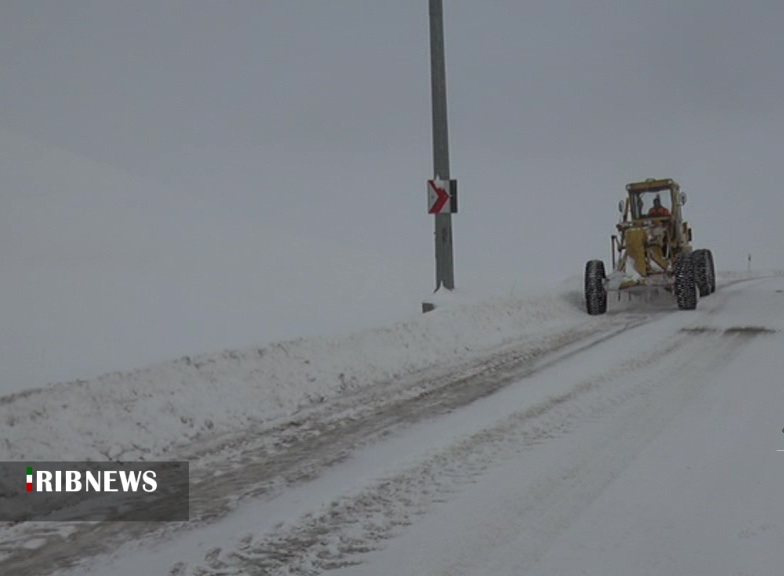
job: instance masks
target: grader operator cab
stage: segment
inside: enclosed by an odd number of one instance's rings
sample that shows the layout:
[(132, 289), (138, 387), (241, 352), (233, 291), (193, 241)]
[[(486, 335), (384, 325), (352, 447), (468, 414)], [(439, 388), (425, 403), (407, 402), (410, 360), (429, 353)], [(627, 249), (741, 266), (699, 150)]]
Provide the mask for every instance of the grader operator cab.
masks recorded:
[(670, 179), (649, 180), (627, 184), (627, 198), (619, 203), (620, 220), (616, 227), (618, 233), (611, 237), (612, 253), (612, 274), (606, 275), (603, 260), (589, 260), (585, 269), (585, 301), (588, 314), (597, 315), (606, 313), (608, 292), (638, 292), (655, 289), (662, 289), (673, 293), (679, 309), (688, 310), (696, 308), (698, 296), (703, 297), (715, 291), (715, 272), (712, 252), (706, 249), (691, 250), (692, 231), (682, 217), (682, 208), (686, 201), (686, 196), (675, 181)]

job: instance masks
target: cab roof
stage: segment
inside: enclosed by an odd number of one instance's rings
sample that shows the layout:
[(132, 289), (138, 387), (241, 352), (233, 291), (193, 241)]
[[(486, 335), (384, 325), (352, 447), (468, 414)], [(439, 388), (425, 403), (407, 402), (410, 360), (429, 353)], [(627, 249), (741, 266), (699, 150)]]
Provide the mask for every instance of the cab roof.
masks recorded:
[(636, 182), (627, 184), (626, 189), (630, 192), (651, 192), (674, 189), (678, 189), (678, 184), (672, 179), (648, 179), (642, 182)]

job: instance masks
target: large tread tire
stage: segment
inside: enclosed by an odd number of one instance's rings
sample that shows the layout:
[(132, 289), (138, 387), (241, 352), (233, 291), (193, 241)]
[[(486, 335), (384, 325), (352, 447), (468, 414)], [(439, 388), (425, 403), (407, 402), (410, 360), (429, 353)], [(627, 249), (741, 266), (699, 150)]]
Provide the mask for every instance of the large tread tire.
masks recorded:
[(591, 260), (586, 263), (585, 272), (585, 300), (587, 313), (590, 315), (600, 315), (606, 313), (607, 309), (607, 292), (604, 285), (604, 281), (606, 277), (604, 265), (601, 260)]
[(709, 258), (710, 256), (708, 251), (704, 249), (697, 249), (692, 254), (695, 283), (699, 291), (700, 297), (708, 296), (711, 292), (711, 286), (710, 277), (711, 269)]
[(710, 293), (716, 292), (716, 278), (714, 261), (712, 253), (710, 250), (706, 250), (707, 255), (708, 267), (708, 281), (710, 289)]
[(695, 310), (697, 303), (697, 290), (695, 274), (695, 262), (693, 253), (681, 253), (676, 258), (673, 266), (674, 282), (674, 292), (678, 308), (682, 310)]

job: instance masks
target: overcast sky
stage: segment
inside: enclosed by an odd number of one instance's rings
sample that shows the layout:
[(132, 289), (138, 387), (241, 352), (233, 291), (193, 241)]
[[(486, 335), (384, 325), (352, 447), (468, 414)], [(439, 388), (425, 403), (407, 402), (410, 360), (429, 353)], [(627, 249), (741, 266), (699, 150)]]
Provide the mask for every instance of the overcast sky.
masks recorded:
[[(425, 213), (425, 180), (432, 176), (427, 0), (209, 1), (6, 0), (0, 4), (0, 203), (0, 257), (4, 287), (0, 310), (3, 328), (0, 377), (9, 389), (134, 366), (180, 354), (351, 329), (412, 315), (434, 284), (432, 218)], [(719, 269), (745, 269), (749, 252), (756, 268), (784, 267), (784, 198), (780, 179), (784, 141), (784, 45), (780, 34), (784, 2), (705, 0), (558, 2), (444, 0), (452, 177), (459, 179), (461, 213), (453, 218), (457, 289), (482, 295), (505, 295), (580, 274), (587, 258), (609, 258), (609, 241), (626, 182), (649, 177), (675, 177), (690, 196), (685, 213), (694, 228), (695, 246), (713, 248)]]

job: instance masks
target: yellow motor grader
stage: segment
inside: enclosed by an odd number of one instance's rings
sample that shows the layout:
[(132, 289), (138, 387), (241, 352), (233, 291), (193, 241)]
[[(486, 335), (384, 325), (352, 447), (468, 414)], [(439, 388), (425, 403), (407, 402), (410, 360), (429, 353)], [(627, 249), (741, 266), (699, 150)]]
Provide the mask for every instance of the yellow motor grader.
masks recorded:
[(617, 291), (636, 292), (659, 288), (672, 293), (680, 310), (696, 309), (698, 298), (711, 294), (716, 288), (714, 263), (711, 251), (707, 249), (692, 250), (692, 232), (682, 215), (682, 208), (686, 201), (686, 195), (673, 179), (649, 179), (627, 185), (627, 198), (619, 203), (620, 220), (616, 226), (618, 233), (611, 236), (612, 254), (612, 274), (606, 275), (603, 260), (589, 260), (585, 269), (585, 301), (588, 315), (604, 314), (607, 309), (608, 292)]

